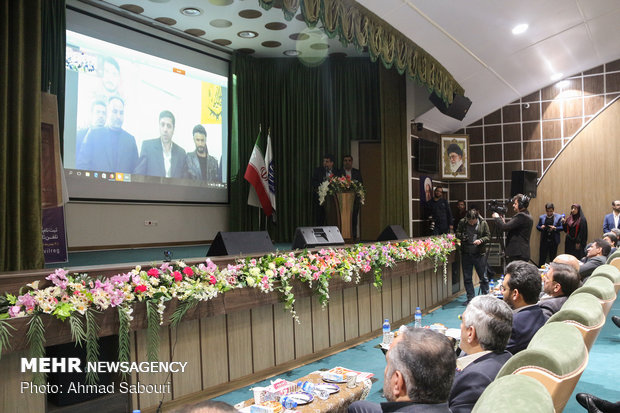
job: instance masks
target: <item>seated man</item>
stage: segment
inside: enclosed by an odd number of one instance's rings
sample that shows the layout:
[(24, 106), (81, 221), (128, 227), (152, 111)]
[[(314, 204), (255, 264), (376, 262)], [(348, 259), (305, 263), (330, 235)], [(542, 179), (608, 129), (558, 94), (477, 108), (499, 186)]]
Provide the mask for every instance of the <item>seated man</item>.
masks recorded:
[(506, 349), (514, 355), (527, 347), (531, 339), (538, 330), (546, 321), (543, 313), (541, 307), (536, 305), (541, 291), (541, 279), (537, 267), (527, 262), (518, 260), (510, 263), (506, 268), (506, 273), (502, 287), (504, 300), (513, 310), (513, 323), (511, 337)]
[(564, 264), (571, 266), (578, 274), (580, 267), (580, 263), (578, 259), (574, 256), (570, 254), (559, 254), (552, 262)]
[(450, 413), (447, 401), (455, 372), (456, 364), (456, 358), (452, 345), (447, 337), (442, 334), (426, 329), (417, 329), (406, 329), (400, 334), (395, 339), (386, 355), (387, 364), (384, 373), (384, 381), (383, 394), (388, 401), (380, 404), (364, 401), (356, 401), (348, 407), (348, 413), (372, 413), (402, 411), (407, 412)]
[(504, 302), (492, 296), (484, 295), (473, 298), (462, 315), (460, 347), (467, 355), (457, 359), (457, 368), (449, 399), (449, 406), (453, 413), (469, 413), (485, 389), (495, 378), (500, 369), (512, 355), (505, 349), (511, 334), (513, 315), (509, 306)]
[(575, 269), (569, 265), (560, 263), (552, 262), (549, 269), (543, 276), (543, 289), (544, 295), (537, 304), (541, 307), (546, 320), (555, 313), (558, 312), (564, 303), (568, 298), (579, 286), (579, 276)]
[(583, 280), (591, 275), (594, 270), (599, 266), (605, 264), (611, 249), (610, 243), (602, 239), (596, 239), (588, 248), (586, 257), (582, 258), (579, 273), (581, 280)]
[(613, 254), (617, 249), (618, 239), (617, 235), (613, 232), (608, 232), (603, 235), (603, 239), (609, 243), (611, 247), (610, 252), (608, 255)]

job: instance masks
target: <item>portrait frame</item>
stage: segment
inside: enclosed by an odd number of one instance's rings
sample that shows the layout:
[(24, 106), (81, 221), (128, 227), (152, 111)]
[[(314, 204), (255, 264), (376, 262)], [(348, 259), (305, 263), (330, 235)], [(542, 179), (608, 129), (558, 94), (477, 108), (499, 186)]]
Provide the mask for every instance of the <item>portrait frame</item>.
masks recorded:
[(441, 178), (447, 180), (470, 180), (470, 162), (469, 135), (463, 134), (451, 134), (449, 135), (441, 135)]

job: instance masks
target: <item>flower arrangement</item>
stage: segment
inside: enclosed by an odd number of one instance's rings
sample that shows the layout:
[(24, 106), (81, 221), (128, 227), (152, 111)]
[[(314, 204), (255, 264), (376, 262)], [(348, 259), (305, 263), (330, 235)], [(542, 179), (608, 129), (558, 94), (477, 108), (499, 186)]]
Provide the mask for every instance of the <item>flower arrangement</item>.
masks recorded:
[(343, 192), (354, 192), (359, 199), (361, 204), (364, 205), (365, 199), (366, 191), (362, 183), (347, 176), (338, 176), (330, 175), (329, 179), (322, 182), (318, 188), (319, 204), (322, 206), (327, 195), (332, 195)]
[[(428, 239), (370, 244), (360, 244), (346, 248), (330, 248), (312, 251), (276, 253), (257, 258), (241, 258), (221, 269), (209, 259), (197, 265), (187, 265), (181, 261), (152, 265), (149, 269), (138, 266), (130, 271), (107, 278), (94, 278), (84, 274), (72, 274), (60, 268), (45, 278), (52, 284), (41, 289), (39, 281), (26, 285), (27, 290), (18, 295), (6, 294), (2, 299), (9, 303), (8, 309), (0, 314), (0, 352), (10, 345), (10, 326), (3, 319), (29, 316), (33, 319), (29, 323), (28, 339), (32, 357), (43, 357), (45, 339), (41, 314), (47, 314), (63, 321), (69, 320), (73, 338), (79, 344), (86, 343), (87, 360), (97, 361), (98, 354), (96, 313), (116, 307), (119, 317), (119, 361), (129, 361), (129, 335), (133, 304), (143, 302), (147, 303), (148, 341), (148, 359), (156, 361), (159, 341), (158, 327), (162, 324), (167, 302), (175, 298), (180, 302), (171, 317), (171, 325), (177, 325), (189, 309), (201, 302), (212, 299), (221, 293), (238, 288), (256, 288), (265, 293), (276, 291), (281, 295), (286, 307), (298, 322), (291, 282), (297, 280), (310, 286), (319, 297), (319, 301), (325, 306), (329, 300), (329, 281), (336, 276), (346, 282), (359, 283), (363, 275), (372, 271), (374, 275), (374, 285), (379, 289), (382, 284), (382, 270), (399, 261), (420, 261), (428, 257), (435, 261), (435, 272), (440, 261), (444, 263), (444, 284), (448, 255), (455, 250), (456, 240), (453, 234)], [(97, 377), (86, 377), (92, 383)]]

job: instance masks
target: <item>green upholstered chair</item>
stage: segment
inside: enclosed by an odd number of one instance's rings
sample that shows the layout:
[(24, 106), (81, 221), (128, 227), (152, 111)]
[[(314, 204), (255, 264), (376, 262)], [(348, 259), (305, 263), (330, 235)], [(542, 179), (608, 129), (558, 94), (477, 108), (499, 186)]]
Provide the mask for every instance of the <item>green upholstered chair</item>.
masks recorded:
[(498, 373), (497, 379), (512, 374), (525, 375), (534, 378), (544, 385), (551, 396), (556, 412), (562, 412), (588, 362), (588, 352), (581, 334), (575, 326), (560, 322), (548, 322), (535, 334), (527, 348), (510, 358)]
[(581, 332), (586, 347), (589, 351), (605, 323), (605, 318), (602, 307), (597, 298), (590, 294), (583, 293), (572, 294), (564, 304), (560, 310), (549, 318), (548, 323), (557, 322), (562, 322), (570, 324), (576, 327)]
[(618, 250), (616, 251), (607, 257), (607, 264), (610, 264), (612, 260), (616, 258), (620, 258), (620, 250)]
[(611, 280), (606, 277), (597, 275), (593, 277), (591, 275), (582, 286), (573, 292), (573, 294), (584, 293), (589, 293), (593, 295), (598, 299), (602, 306), (604, 315), (607, 316), (616, 298), (615, 287)]
[[(602, 275), (608, 278), (614, 283), (616, 295), (620, 289), (620, 256), (610, 261), (606, 264), (601, 265), (594, 270), (591, 276), (594, 275)], [(620, 253), (620, 251), (613, 253), (615, 254)]]
[(546, 388), (538, 381), (530, 377), (522, 375), (508, 375), (493, 381), (484, 391), (473, 408), (472, 413), (552, 413), (555, 411), (552, 399)]

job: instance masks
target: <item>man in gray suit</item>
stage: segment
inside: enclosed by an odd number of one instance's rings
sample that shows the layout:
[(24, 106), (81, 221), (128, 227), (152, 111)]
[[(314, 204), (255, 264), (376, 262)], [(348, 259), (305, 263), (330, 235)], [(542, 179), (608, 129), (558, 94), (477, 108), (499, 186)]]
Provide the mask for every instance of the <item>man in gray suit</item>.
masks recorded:
[(594, 270), (599, 266), (605, 264), (611, 249), (611, 245), (606, 241), (602, 239), (595, 239), (594, 242), (589, 245), (586, 257), (582, 258), (580, 266), (579, 275), (583, 280), (591, 275)]
[(572, 293), (575, 290), (579, 287), (579, 276), (577, 272), (572, 266), (556, 262), (552, 262), (547, 272), (543, 276), (543, 290), (544, 294), (539, 301), (537, 305), (542, 308), (546, 320), (560, 310), (564, 303)]
[(175, 126), (175, 117), (170, 111), (164, 110), (159, 114), (159, 123), (160, 137), (144, 141), (141, 147), (139, 162), (133, 173), (137, 174), (170, 178), (185, 178), (187, 175), (187, 158), (185, 150), (178, 145), (172, 142)]
[(188, 178), (196, 180), (202, 180), (208, 182), (221, 182), (221, 177), (217, 159), (209, 154), (207, 145), (206, 144), (206, 138), (207, 134), (205, 129), (202, 125), (198, 124), (193, 129), (192, 133), (196, 149), (194, 151), (187, 154)]

